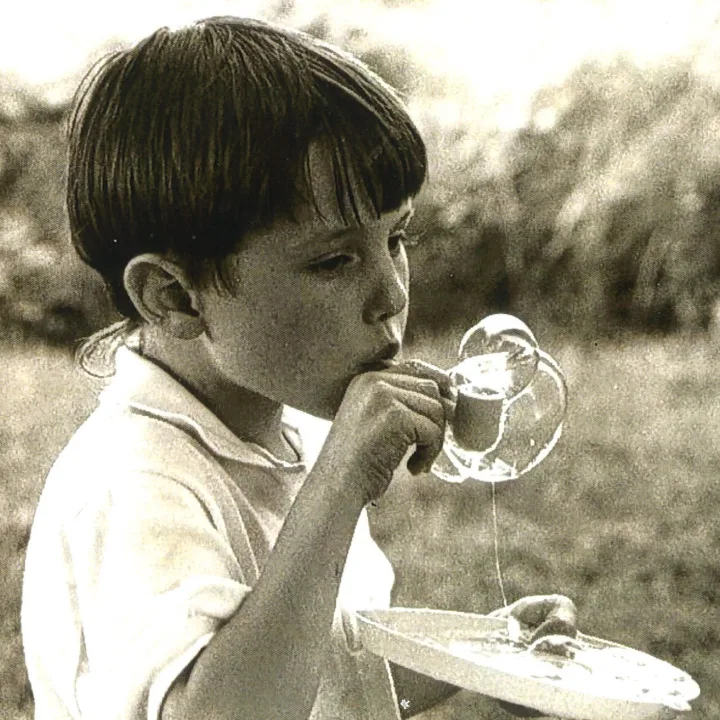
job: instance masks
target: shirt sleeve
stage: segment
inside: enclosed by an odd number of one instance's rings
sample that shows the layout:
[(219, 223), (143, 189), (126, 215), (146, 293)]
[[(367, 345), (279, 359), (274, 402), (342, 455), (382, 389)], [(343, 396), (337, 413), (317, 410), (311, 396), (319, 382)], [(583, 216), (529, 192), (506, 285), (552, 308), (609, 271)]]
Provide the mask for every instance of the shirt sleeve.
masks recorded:
[(358, 650), (357, 625), (355, 614), (358, 610), (381, 609), (389, 609), (391, 601), (391, 595), (395, 579), (393, 568), (386, 556), (371, 536), (367, 512), (364, 508), (360, 516), (346, 561), (345, 568), (339, 589), (336, 609), (333, 624), (333, 632), (344, 640), (345, 649), (351, 653)]
[(170, 478), (150, 473), (138, 474), (108, 483), (73, 519), (66, 531), (75, 570), (77, 599), (84, 635), (84, 656), (76, 682), (76, 696), (84, 719), (158, 720), (165, 695), (174, 681), (206, 646), (222, 623), (234, 614), (250, 590), (224, 533), (212, 519), (216, 509), (206, 507), (190, 489)]

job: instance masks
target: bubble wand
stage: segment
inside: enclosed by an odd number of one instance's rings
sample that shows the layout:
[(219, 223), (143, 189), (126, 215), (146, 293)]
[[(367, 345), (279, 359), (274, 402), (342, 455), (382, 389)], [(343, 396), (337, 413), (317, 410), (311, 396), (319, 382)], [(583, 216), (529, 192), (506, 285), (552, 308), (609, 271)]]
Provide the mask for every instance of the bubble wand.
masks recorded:
[(432, 467), (432, 474), (447, 482), (462, 482), (469, 479), (491, 483), (494, 545), (496, 571), (503, 603), (507, 604), (499, 558), (497, 511), (495, 483), (517, 479), (538, 465), (551, 452), (561, 435), (567, 407), (567, 387), (561, 368), (553, 358), (539, 348), (536, 338), (526, 324), (512, 315), (494, 314), (482, 319), (463, 336), (458, 352), (459, 363), (448, 372), (458, 392), (454, 419), (447, 427), (443, 449)]

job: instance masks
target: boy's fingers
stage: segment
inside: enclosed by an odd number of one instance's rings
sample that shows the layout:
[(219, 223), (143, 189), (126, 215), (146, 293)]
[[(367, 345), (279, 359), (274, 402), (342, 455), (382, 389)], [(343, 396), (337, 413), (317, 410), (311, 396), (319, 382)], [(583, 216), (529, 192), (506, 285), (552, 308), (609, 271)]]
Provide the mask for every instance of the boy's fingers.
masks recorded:
[(428, 471), (437, 456), (441, 451), (444, 438), (442, 428), (436, 423), (424, 416), (416, 416), (414, 420), (415, 430), (415, 440), (416, 449), (407, 462), (407, 469), (414, 475)]
[(402, 415), (402, 429), (408, 445), (417, 445), (416, 450), (412, 457), (416, 457), (411, 467), (421, 467), (428, 463), (432, 463), (441, 450), (444, 439), (445, 419), (445, 411), (435, 388), (436, 396), (433, 397), (417, 389), (417, 380), (399, 377), (395, 377), (391, 380), (382, 380), (389, 385), (393, 385), (392, 391), (394, 400), (402, 405), (405, 409)]
[(394, 364), (382, 372), (404, 374), (422, 378), (433, 380), (437, 385), (443, 398), (455, 402), (457, 394), (454, 384), (447, 372), (421, 360), (413, 359)]
[(532, 640), (551, 634), (560, 634), (575, 637), (577, 633), (577, 610), (572, 600), (562, 595), (551, 595), (547, 596), (531, 596), (520, 600), (510, 608), (511, 614), (524, 625), (530, 628), (534, 628)]
[(559, 613), (553, 617), (552, 614), (534, 631), (531, 637), (531, 642), (543, 637), (550, 635), (562, 635), (575, 638), (577, 634), (577, 629), (574, 619), (563, 617)]
[(509, 609), (516, 618), (527, 625), (538, 625), (554, 613), (561, 612), (567, 615), (575, 612), (575, 607), (573, 601), (566, 597), (561, 595), (536, 595), (522, 598), (511, 605)]
[(432, 381), (436, 384), (440, 394), (440, 400), (444, 408), (447, 421), (451, 422), (454, 416), (457, 397), (457, 391), (452, 381), (447, 373), (441, 369), (420, 360), (411, 360), (395, 364), (382, 371), (385, 374), (391, 374), (400, 377), (404, 375)]

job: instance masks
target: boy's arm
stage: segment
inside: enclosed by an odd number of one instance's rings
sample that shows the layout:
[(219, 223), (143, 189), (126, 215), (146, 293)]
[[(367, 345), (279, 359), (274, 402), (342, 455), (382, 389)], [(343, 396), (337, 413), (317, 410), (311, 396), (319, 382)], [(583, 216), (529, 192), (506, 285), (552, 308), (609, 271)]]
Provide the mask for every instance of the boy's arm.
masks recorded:
[[(446, 700), (462, 689), (453, 685), (442, 682), (400, 666), (390, 663), (400, 708), (401, 718), (408, 718), (420, 713)], [(519, 718), (538, 718), (544, 715), (533, 709), (497, 700), (486, 698), (488, 702), (488, 713), (492, 708), (491, 703), (498, 705), (507, 713)]]
[(402, 717), (407, 718), (424, 711), (446, 700), (459, 691), (459, 687), (434, 679), (401, 666), (390, 663), (391, 670)]
[(347, 554), (364, 501), (359, 492), (352, 492), (352, 481), (338, 482), (337, 474), (317, 465), (298, 495), (265, 568), (252, 591), (232, 618), (219, 630), (182, 679), (174, 684), (164, 703), (162, 720), (210, 717), (220, 720), (282, 717), (286, 720), (307, 720), (315, 700), (322, 662), (326, 653), (339, 584)]
[(185, 680), (175, 683), (164, 704), (163, 719), (212, 717), (216, 720), (263, 720), (277, 716), (287, 720), (307, 720), (315, 700), (323, 661), (328, 648), (338, 589), (349, 548), (362, 508), (385, 491), (395, 470), (411, 446), (417, 446), (408, 466), (418, 471), (431, 465), (442, 444), (445, 413), (438, 384), (415, 366), (403, 373), (400, 365), (391, 372), (369, 372), (356, 377), (350, 385), (320, 456), (295, 500), (262, 573), (234, 616), (220, 629), (196, 659)]
[[(402, 718), (408, 718), (425, 711), (448, 699), (462, 689), (456, 686), (442, 682), (400, 666), (390, 663), (392, 673)], [(535, 718), (542, 717), (542, 713), (529, 708), (487, 698), (488, 701), (496, 703), (508, 713), (520, 718)]]
[[(555, 594), (525, 597), (508, 606), (499, 609), (490, 614), (499, 617), (513, 617), (527, 630), (532, 633), (531, 639), (535, 640), (546, 635), (559, 634), (575, 637), (577, 630), (577, 615), (574, 603), (567, 597)], [(402, 718), (410, 717), (446, 700), (461, 689), (453, 685), (442, 682), (400, 666), (391, 663), (391, 669)], [(508, 712), (519, 717), (542, 717), (541, 713), (526, 707), (500, 702), (501, 706)]]

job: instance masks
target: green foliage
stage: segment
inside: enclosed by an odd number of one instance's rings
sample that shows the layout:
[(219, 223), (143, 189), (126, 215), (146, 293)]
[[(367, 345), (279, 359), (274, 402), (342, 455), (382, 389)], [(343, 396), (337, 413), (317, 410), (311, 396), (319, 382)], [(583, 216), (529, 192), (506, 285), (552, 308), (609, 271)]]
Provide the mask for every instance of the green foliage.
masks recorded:
[(46, 122), (39, 122), (37, 118), (15, 123), (0, 124), (0, 330), (14, 337), (38, 335), (55, 342), (66, 342), (85, 334), (109, 318), (109, 309), (99, 281), (76, 257), (70, 246), (64, 203), (64, 178), (65, 140), (63, 123), (55, 116)]
[[(692, 348), (682, 340), (646, 342), (619, 347), (607, 346), (585, 351), (567, 346), (553, 350), (567, 374), (571, 404), (565, 434), (549, 458), (523, 480), (497, 486), (500, 563), (508, 602), (529, 594), (561, 592), (576, 600), (581, 631), (641, 649), (683, 668), (695, 678), (703, 691), (687, 720), (716, 718), (720, 709), (717, 656), (720, 649), (720, 535), (717, 437), (720, 433), (720, 418), (714, 410), (720, 388), (716, 375), (718, 350), (705, 342)], [(484, 613), (502, 604), (495, 567), (490, 486), (480, 483), (446, 485), (428, 476), (417, 478), (403, 475), (392, 485), (372, 519), (375, 531), (397, 570), (397, 605), (454, 609)], [(458, 720), (471, 717), (504, 718), (508, 716), (468, 693), (443, 708), (428, 714), (428, 720)], [(416, 355), (448, 365), (446, 351), (434, 343), (412, 349)], [(443, 343), (451, 347), (459, 338)]]
[(6, 347), (5, 343), (0, 351), (3, 370), (3, 414), (0, 423), (0, 474), (4, 480), (0, 493), (0, 515), (2, 526), (0, 534), (0, 607), (1, 612), (0, 640), (0, 718), (11, 720), (26, 720), (32, 715), (32, 699), (23, 659), (20, 631), (20, 597), (24, 556), (31, 521), (44, 479), (56, 455), (93, 406), (99, 385), (87, 382), (73, 366), (67, 351), (52, 350), (40, 345), (31, 345), (22, 349)]
[[(596, 337), (625, 331), (697, 332), (717, 323), (720, 280), (720, 92), (712, 82), (693, 72), (691, 64), (676, 60), (656, 69), (640, 69), (622, 58), (609, 65), (592, 64), (578, 68), (562, 86), (543, 89), (535, 98), (527, 124), (515, 130), (495, 128), (462, 100), (448, 98), (442, 79), (421, 70), (405, 48), (379, 45), (361, 28), (345, 28), (339, 37), (327, 14), (304, 29), (348, 46), (405, 93), (427, 141), (431, 163), (430, 181), (418, 200), (414, 230), (421, 242), (410, 252), (413, 282), (410, 327), (414, 334), (469, 325), (485, 312), (498, 309), (514, 311), (536, 327), (556, 325), (579, 337)], [(66, 342), (107, 322), (111, 314), (96, 276), (81, 266), (69, 247), (63, 201), (64, 134), (57, 111), (43, 113), (37, 107), (24, 119), (0, 122), (0, 321), (9, 328)], [(455, 102), (459, 120), (444, 121), (437, 108)], [(280, 2), (278, 13), (290, 11)]]
[[(715, 410), (720, 387), (716, 369), (720, 354), (707, 342), (666, 341), (582, 350), (571, 347), (552, 348), (568, 375), (571, 403), (566, 432), (550, 458), (519, 482), (497, 486), (500, 562), (509, 601), (531, 593), (564, 592), (578, 603), (581, 630), (650, 652), (692, 673), (703, 691), (687, 720), (714, 720), (720, 714), (720, 687), (717, 682), (720, 652), (720, 520), (719, 450), (720, 416)], [(2, 526), (0, 554), (2, 624), (0, 634), (0, 717), (29, 719), (32, 711), (18, 633), (21, 574), (27, 531), (43, 479), (58, 451), (90, 409), (97, 388), (73, 370), (68, 353), (38, 347), (2, 352), (5, 412), (0, 421), (0, 475), (13, 479), (0, 490)], [(502, 603), (494, 568), (490, 486), (482, 484), (447, 485), (431, 478), (400, 475), (372, 513), (373, 531), (395, 565), (397, 580), (396, 604), (487, 612)], [(500, 719), (509, 717), (488, 701), (465, 692), (443, 707), (427, 713), (426, 720)], [(411, 349), (411, 354), (446, 365), (459, 337), (447, 337)]]
[[(415, 264), (430, 303), (435, 302), (436, 322), (482, 307), (504, 305), (537, 324), (554, 324), (584, 336), (615, 333), (620, 327), (638, 330), (698, 330), (714, 323), (720, 275), (718, 224), (720, 137), (720, 94), (710, 82), (692, 74), (688, 65), (679, 61), (659, 69), (642, 71), (620, 58), (610, 66), (588, 65), (577, 70), (562, 87), (544, 89), (535, 99), (528, 125), (516, 132), (482, 131), (470, 116), (450, 129), (431, 117), (423, 124), (435, 169), (421, 205), (420, 225), (428, 241), (415, 252)], [(450, 309), (437, 305), (444, 288), (449, 288)]]

